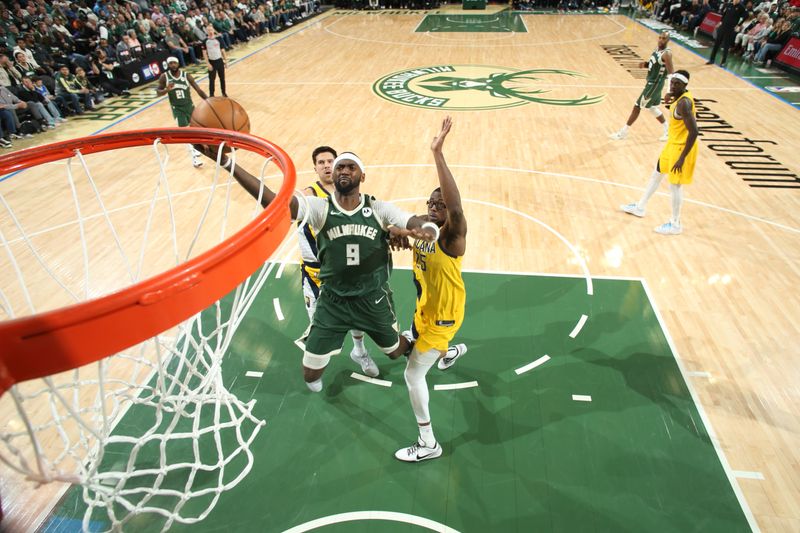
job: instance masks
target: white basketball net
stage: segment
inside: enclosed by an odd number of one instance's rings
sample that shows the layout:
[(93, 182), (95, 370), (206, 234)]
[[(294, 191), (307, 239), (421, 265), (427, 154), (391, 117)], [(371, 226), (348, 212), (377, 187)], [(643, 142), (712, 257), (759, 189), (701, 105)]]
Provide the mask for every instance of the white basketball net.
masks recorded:
[[(251, 446), (264, 422), (253, 414), (254, 402), (242, 402), (223, 383), (222, 361), (241, 322), (274, 265), (269, 262), (226, 297), (175, 328), (101, 361), (66, 373), (16, 385), (0, 399), (0, 410), (6, 419), (0, 427), (0, 459), (35, 482), (58, 480), (81, 484), (86, 508), (82, 524), (87, 531), (91, 522), (105, 524), (108, 530), (120, 530), (135, 516), (150, 512), (162, 516), (164, 530), (174, 522), (193, 523), (202, 520), (213, 508), (222, 493), (238, 484), (253, 466)], [(107, 177), (93, 176), (88, 161), (79, 153), (65, 163), (67, 187), (50, 166), (40, 178), (27, 171), (0, 184), (0, 210), (5, 210), (0, 228), (0, 269), (8, 274), (0, 286), (0, 320), (35, 313), (109, 293), (181, 263), (225, 239), (235, 221), (240, 227), (262, 211), (257, 202), (246, 209), (236, 208), (245, 201), (229, 173), (206, 158), (206, 169), (192, 169), (185, 156), (170, 162), (168, 147), (156, 141), (153, 146), (105, 153), (133, 163), (136, 168), (128, 175), (116, 162)], [(71, 202), (73, 208), (67, 220), (51, 220), (56, 230), (43, 227), (41, 221), (27, 223), (29, 205), (14, 205), (15, 196), (23, 195), (28, 180), (41, 190), (58, 187), (61, 210)], [(110, 202), (121, 180), (131, 180), (136, 173), (141, 196)], [(156, 161), (149, 165), (127, 151), (155, 151)], [(67, 242), (70, 256), (51, 251), (52, 243)], [(174, 173), (188, 177), (188, 186), (168, 177)], [(187, 219), (187, 210), (195, 220), (192, 224), (176, 223), (176, 218)], [(261, 169), (262, 179), (268, 164), (268, 159)]]

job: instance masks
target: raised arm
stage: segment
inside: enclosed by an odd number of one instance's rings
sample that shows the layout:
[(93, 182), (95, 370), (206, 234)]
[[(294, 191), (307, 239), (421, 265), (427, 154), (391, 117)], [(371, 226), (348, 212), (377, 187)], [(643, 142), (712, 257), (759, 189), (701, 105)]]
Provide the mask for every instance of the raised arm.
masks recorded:
[[(266, 208), (275, 198), (277, 195), (257, 178), (244, 169), (239, 165), (234, 165), (233, 170), (233, 175), (237, 182), (252, 196), (256, 199), (260, 199), (261, 205)], [(194, 145), (195, 148), (211, 159), (216, 161), (217, 153), (217, 147), (213, 146)], [(293, 220), (297, 218), (299, 204), (297, 199), (294, 195), (290, 202), (290, 213)], [(224, 168), (229, 168), (233, 161), (223, 155), (221, 163)]]
[(456, 255), (463, 255), (465, 246), (465, 238), (467, 231), (467, 225), (462, 206), (460, 193), (454, 178), (447, 164), (442, 150), (444, 141), (452, 126), (452, 118), (448, 116), (444, 119), (440, 132), (434, 139), (431, 146), (436, 166), (442, 197), (447, 209), (447, 219), (442, 229), (443, 236), (449, 251)]

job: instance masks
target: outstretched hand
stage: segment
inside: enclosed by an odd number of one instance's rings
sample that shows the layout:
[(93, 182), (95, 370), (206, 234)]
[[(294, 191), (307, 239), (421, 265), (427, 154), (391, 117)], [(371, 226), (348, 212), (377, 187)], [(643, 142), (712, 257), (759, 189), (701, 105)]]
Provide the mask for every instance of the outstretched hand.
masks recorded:
[(412, 248), (408, 238), (407, 230), (403, 230), (395, 226), (391, 226), (388, 228), (389, 232), (389, 242), (390, 248), (394, 251), (400, 251)]
[(412, 247), (409, 242), (410, 238), (423, 240), (429, 242), (433, 241), (436, 236), (433, 230), (422, 228), (416, 228), (412, 229), (400, 228), (395, 226), (391, 226), (388, 228), (389, 232), (389, 240), (391, 248), (396, 250), (409, 249)]
[(451, 128), (452, 124), (452, 118), (447, 115), (443, 121), (441, 129), (439, 133), (433, 140), (431, 146), (431, 150), (435, 152), (441, 151), (445, 139)]

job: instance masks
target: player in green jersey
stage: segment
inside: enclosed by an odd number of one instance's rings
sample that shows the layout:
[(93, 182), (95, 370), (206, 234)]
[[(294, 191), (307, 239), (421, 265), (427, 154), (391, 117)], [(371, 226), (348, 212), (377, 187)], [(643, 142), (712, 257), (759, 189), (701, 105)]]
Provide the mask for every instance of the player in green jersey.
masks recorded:
[[(304, 380), (311, 391), (322, 391), (322, 375), (332, 356), (340, 353), (345, 338), (350, 330), (359, 330), (369, 335), (382, 351), (394, 359), (408, 352), (412, 344), (400, 334), (389, 282), (392, 265), (388, 237), (408, 237), (435, 242), (439, 236), (439, 228), (434, 224), (404, 211), (394, 205), (360, 193), (360, 184), (365, 180), (365, 168), (359, 157), (349, 151), (339, 155), (333, 162), (333, 177), (334, 193), (327, 198), (304, 196), (300, 201), (296, 195), (291, 201), (290, 210), (293, 220), (305, 220), (316, 234), (320, 267), (319, 278), (322, 284), (311, 326), (302, 341), (304, 346), (303, 366)], [(234, 165), (233, 175), (243, 188), (266, 207), (275, 197), (275, 193), (238, 165)], [(232, 166), (231, 159), (223, 161), (224, 168)], [(208, 152), (209, 157), (216, 158), (215, 154)]]
[(618, 131), (611, 134), (610, 139), (619, 140), (626, 138), (630, 127), (637, 119), (642, 108), (649, 110), (663, 126), (663, 135), (658, 139), (663, 141), (667, 140), (668, 124), (659, 107), (662, 97), (663, 88), (668, 75), (672, 75), (674, 71), (671, 50), (667, 47), (670, 39), (668, 32), (662, 32), (658, 38), (658, 45), (651, 55), (648, 62), (641, 62), (640, 68), (648, 68), (646, 84), (642, 92), (637, 99), (625, 126)]
[[(159, 97), (167, 93), (172, 112), (180, 128), (189, 126), (191, 115), (194, 109), (190, 91), (190, 86), (194, 88), (203, 100), (207, 99), (206, 93), (200, 88), (191, 75), (181, 70), (179, 60), (175, 57), (168, 57), (167, 62), (168, 70), (160, 76), (156, 92)], [(187, 145), (192, 160), (193, 166), (198, 167), (203, 164), (199, 154), (191, 145)]]

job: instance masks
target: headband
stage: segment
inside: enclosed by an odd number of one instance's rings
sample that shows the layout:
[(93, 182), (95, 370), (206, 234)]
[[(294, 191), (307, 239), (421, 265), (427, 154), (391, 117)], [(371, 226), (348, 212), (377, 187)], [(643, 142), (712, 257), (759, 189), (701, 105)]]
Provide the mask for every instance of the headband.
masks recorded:
[(167, 64), (172, 63), (170, 62), (180, 63), (178, 59), (176, 57), (172, 56), (171, 56), (167, 58)]
[(686, 77), (679, 73), (673, 73), (672, 76), (673, 79), (676, 79), (682, 82), (687, 85), (688, 85), (689, 81)]
[(360, 169), (362, 173), (365, 173), (365, 167), (363, 163), (358, 156), (351, 152), (345, 152), (336, 157), (333, 163), (333, 168), (335, 169), (338, 163), (343, 160), (352, 160)]

